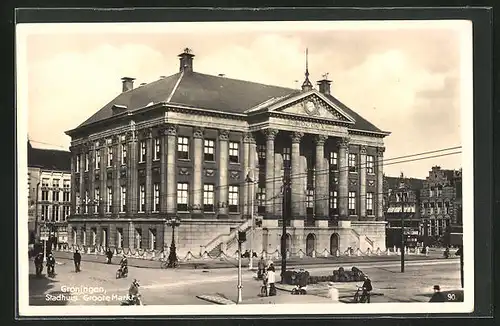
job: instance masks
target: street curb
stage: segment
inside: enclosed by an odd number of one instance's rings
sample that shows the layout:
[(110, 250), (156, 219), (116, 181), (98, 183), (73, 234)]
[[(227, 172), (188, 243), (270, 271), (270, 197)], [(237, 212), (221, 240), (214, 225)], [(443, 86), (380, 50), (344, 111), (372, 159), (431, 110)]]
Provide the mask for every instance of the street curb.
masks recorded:
[(199, 299), (216, 304), (223, 305), (235, 305), (236, 303), (230, 300), (219, 296), (213, 295), (197, 295), (196, 297)]

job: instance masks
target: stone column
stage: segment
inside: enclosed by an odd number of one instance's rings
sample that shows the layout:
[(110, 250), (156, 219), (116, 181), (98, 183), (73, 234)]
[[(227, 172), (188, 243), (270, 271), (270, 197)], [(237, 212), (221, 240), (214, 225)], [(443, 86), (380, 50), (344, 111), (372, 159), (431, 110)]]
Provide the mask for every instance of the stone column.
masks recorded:
[(89, 185), (88, 189), (89, 197), (88, 196), (89, 202), (85, 205), (87, 205), (87, 208), (88, 214), (94, 214), (94, 208), (95, 202), (94, 204), (95, 182), (96, 184), (95, 177), (95, 168), (96, 152), (96, 148), (95, 143), (94, 141), (91, 145), (91, 149), (89, 151), (89, 170), (88, 174), (89, 178)]
[(166, 129), (167, 141), (167, 206), (167, 213), (170, 217), (176, 214), (176, 192), (177, 188), (176, 173), (176, 160), (177, 138), (177, 130), (176, 125), (168, 124)]
[(274, 189), (274, 151), (275, 153), (274, 144), (275, 138), (278, 134), (278, 130), (274, 129), (265, 129), (266, 141), (266, 176), (265, 174), (266, 182), (266, 202), (265, 219), (271, 219), (275, 218), (274, 205), (274, 200), (270, 200), (275, 196)]
[(84, 144), (83, 150), (79, 153), (81, 153), (80, 158), (80, 182), (79, 186), (80, 198), (79, 207), (80, 205), (80, 214), (84, 214), (84, 209), (85, 189), (85, 181), (84, 183), (85, 177), (85, 155), (88, 151), (88, 147)]
[(229, 131), (225, 130), (219, 130), (219, 157), (218, 162), (219, 184), (219, 196), (218, 201), (220, 205), (218, 216), (224, 216), (228, 215), (228, 147)]
[(316, 140), (315, 184), (315, 220), (326, 220), (329, 215), (329, 204), (328, 206), (329, 198), (328, 175), (329, 171), (325, 165), (324, 152), (324, 144), (328, 137), (324, 135), (317, 135), (315, 140)]
[(293, 220), (304, 219), (304, 216), (301, 216), (301, 205), (304, 205), (304, 203), (301, 195), (303, 191), (300, 180), (304, 177), (301, 173), (300, 166), (300, 143), (304, 133), (298, 132), (293, 132), (292, 135), (291, 158), (291, 172), (290, 176), (291, 186), (291, 219)]
[[(258, 191), (258, 183), (259, 175), (257, 169), (258, 162), (257, 151), (257, 147), (256, 142), (254, 137), (251, 133), (248, 135), (249, 139), (249, 143), (248, 168), (250, 172), (250, 175), (255, 184), (249, 186), (254, 188), (248, 190), (251, 196), (253, 196), (254, 210), (254, 214), (257, 214), (257, 208), (258, 208), (256, 200), (256, 195)], [(250, 201), (249, 205), (251, 205), (252, 199), (250, 196)], [(248, 206), (249, 211), (251, 206)]]
[(113, 137), (113, 179), (113, 188), (112, 209), (112, 213), (117, 215), (120, 211), (121, 199), (120, 174), (121, 166), (121, 146), (120, 137), (121, 136), (117, 135)]
[(347, 220), (349, 216), (348, 209), (348, 178), (349, 174), (348, 165), (348, 156), (349, 138), (342, 138), (339, 142), (339, 190), (338, 194), (339, 214), (339, 219), (343, 220)]
[(360, 219), (366, 219), (366, 155), (367, 151), (366, 146), (360, 146), (360, 161), (359, 178), (360, 176), (359, 183), (359, 213), (358, 215)]
[(129, 214), (133, 214), (137, 213), (137, 203), (138, 182), (137, 159), (137, 135), (135, 130), (127, 133), (128, 148), (127, 155), (127, 209)]
[(162, 129), (160, 133), (160, 144), (161, 148), (160, 163), (160, 176), (161, 180), (160, 189), (160, 210), (163, 214), (167, 212), (167, 203), (168, 199), (167, 194), (167, 155), (168, 147), (167, 136), (168, 134), (166, 129)]
[(251, 133), (245, 133), (243, 140), (243, 167), (245, 182), (243, 188), (242, 195), (244, 204), (242, 213), (244, 218), (250, 218), (250, 204), (251, 206), (250, 189), (251, 185), (246, 181), (247, 176), (253, 180), (254, 176), (253, 175), (254, 170), (250, 166), (250, 162), (252, 157), (250, 151), (250, 144), (252, 136)]
[(104, 138), (99, 141), (101, 147), (100, 156), (101, 161), (100, 166), (100, 197), (103, 199), (98, 201), (98, 211), (101, 216), (106, 213), (106, 208), (108, 200), (107, 195), (107, 152), (108, 146)]
[(152, 209), (153, 201), (152, 176), (152, 163), (153, 155), (152, 157), (153, 150), (152, 135), (152, 131), (149, 127), (144, 133), (146, 144), (146, 171), (145, 194), (145, 210), (146, 214), (151, 213)]
[(193, 214), (201, 214), (203, 205), (203, 184), (202, 180), (203, 168), (203, 159), (204, 155), (203, 150), (203, 140), (204, 132), (203, 128), (195, 127), (193, 136), (194, 140), (193, 170), (193, 179), (192, 183), (193, 187), (192, 189), (193, 197)]
[(381, 221), (384, 220), (383, 203), (383, 181), (384, 177), (383, 172), (383, 155), (385, 151), (385, 147), (379, 147), (377, 150), (377, 213), (376, 218)]
[[(70, 150), (72, 154), (71, 163), (71, 175), (70, 188), (71, 186), (70, 198), (71, 206), (70, 211), (70, 215), (74, 215), (76, 212), (76, 187), (77, 189), (76, 180), (76, 173), (75, 169), (76, 165), (76, 161), (78, 160), (76, 152), (74, 147), (71, 147)], [(80, 171), (79, 175), (81, 176), (82, 174)], [(35, 208), (39, 205), (35, 204)], [(34, 213), (37, 214), (37, 212)], [(39, 215), (34, 215), (37, 216)]]

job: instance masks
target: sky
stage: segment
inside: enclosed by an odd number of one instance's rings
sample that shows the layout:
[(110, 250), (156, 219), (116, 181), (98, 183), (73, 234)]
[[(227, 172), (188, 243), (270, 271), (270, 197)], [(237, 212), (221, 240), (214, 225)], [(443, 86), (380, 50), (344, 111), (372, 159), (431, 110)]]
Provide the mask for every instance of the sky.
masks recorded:
[[(32, 144), (37, 147), (68, 149), (71, 139), (63, 133), (78, 126), (121, 92), (121, 76), (136, 77), (135, 85), (154, 81), (163, 75), (167, 76), (179, 72), (178, 54), (187, 46), (195, 53), (194, 70), (203, 73), (288, 87), (299, 87), (304, 79), (305, 61), (305, 49), (308, 48), (310, 80), (314, 83), (326, 73), (332, 81), (332, 95), (384, 131), (390, 131), (391, 135), (385, 138), (385, 159), (389, 159), (384, 168), (386, 175), (397, 176), (402, 172), (408, 177), (425, 178), (433, 165), (449, 169), (462, 168), (462, 154), (398, 163), (394, 158), (454, 147), (462, 145), (461, 111), (471, 108), (464, 104), (464, 64), (464, 33), (453, 24), (434, 26), (425, 22), (419, 27), (404, 23), (390, 24), (383, 26), (371, 24), (312, 23), (290, 24), (284, 23), (264, 24), (255, 22), (251, 24), (155, 24), (151, 25), (131, 24), (84, 25), (70, 24), (53, 26), (27, 25), (18, 30), (18, 73), (23, 81), (18, 83), (18, 96), (26, 96), (23, 107), (17, 109), (28, 111), (27, 130)], [(447, 151), (429, 155), (451, 153)]]

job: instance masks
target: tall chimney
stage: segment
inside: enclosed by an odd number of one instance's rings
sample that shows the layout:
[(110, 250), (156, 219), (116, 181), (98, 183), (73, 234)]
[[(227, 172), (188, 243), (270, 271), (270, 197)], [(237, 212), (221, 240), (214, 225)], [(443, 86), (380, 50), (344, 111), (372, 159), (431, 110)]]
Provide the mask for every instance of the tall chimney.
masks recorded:
[(133, 89), (133, 85), (135, 78), (128, 77), (124, 77), (120, 80), (122, 80), (122, 92), (125, 92)]
[(329, 80), (324, 76), (325, 78), (319, 81), (318, 82), (319, 87), (319, 91), (324, 94), (330, 95), (330, 88), (331, 80)]
[(188, 48), (185, 48), (183, 52), (184, 53), (179, 54), (180, 66), (179, 72), (192, 72), (193, 70), (193, 59), (195, 55), (192, 54), (192, 50)]

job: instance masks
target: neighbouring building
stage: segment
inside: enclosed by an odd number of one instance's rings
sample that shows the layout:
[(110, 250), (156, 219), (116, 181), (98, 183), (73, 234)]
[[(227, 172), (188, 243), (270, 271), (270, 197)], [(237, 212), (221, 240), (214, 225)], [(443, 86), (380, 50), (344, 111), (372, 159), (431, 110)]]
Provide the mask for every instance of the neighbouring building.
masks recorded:
[(422, 221), (421, 232), (426, 237), (436, 240), (442, 239), (449, 227), (462, 227), (462, 170), (457, 170), (443, 169), (438, 166), (433, 166), (430, 172), (424, 183), (421, 195), (421, 219)]
[[(258, 221), (254, 236), (254, 251), (274, 252), (280, 248), (282, 213), (288, 211), (287, 246), (292, 255), (301, 251), (308, 254), (345, 250), (349, 247), (376, 250), (385, 248), (385, 225), (383, 207), (383, 167), (384, 139), (389, 133), (379, 129), (339, 101), (330, 91), (330, 80), (324, 79), (318, 82), (319, 90), (315, 89), (309, 79), (308, 68), (302, 89), (293, 89), (198, 73), (193, 66), (194, 56), (188, 48), (180, 56), (179, 73), (133, 88), (134, 78), (122, 77), (122, 92), (78, 127), (66, 132), (72, 139), (72, 212), (69, 220), (71, 244), (88, 246), (136, 248), (147, 250), (167, 250), (172, 238), (172, 230), (167, 221), (174, 216), (181, 221), (175, 232), (178, 254), (222, 251), (235, 253), (237, 230), (247, 231), (250, 239), (252, 205)], [(283, 198), (282, 187), (284, 178), (292, 178), (290, 196)]]
[(421, 226), (420, 211), (420, 194), (425, 180), (401, 176), (399, 177), (384, 177), (384, 195), (385, 201), (384, 206), (385, 214), (385, 218), (387, 222), (386, 238), (387, 240), (386, 245), (389, 247), (401, 247), (401, 222), (403, 207), (405, 212), (403, 221), (408, 246), (415, 245), (420, 235)]
[(39, 241), (40, 231), (46, 228), (49, 230), (49, 244), (57, 245), (58, 244), (66, 244), (68, 240), (67, 223), (67, 219), (70, 215), (71, 201), (71, 153), (68, 151), (34, 148), (28, 140), (28, 219), (29, 241), (31, 245)]

